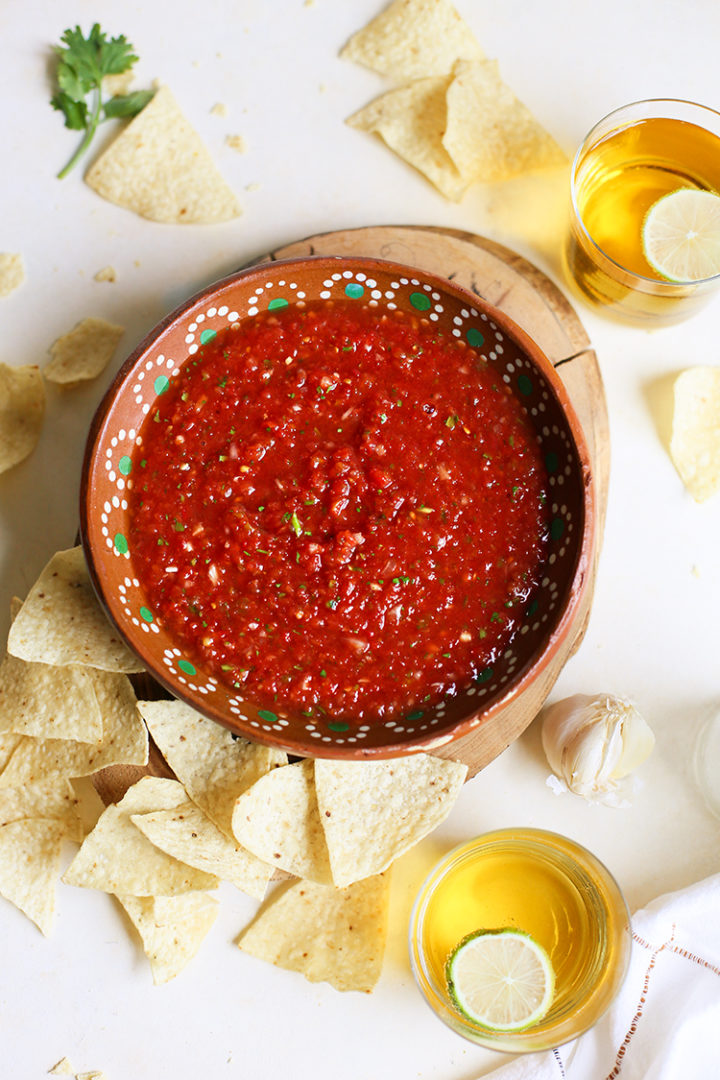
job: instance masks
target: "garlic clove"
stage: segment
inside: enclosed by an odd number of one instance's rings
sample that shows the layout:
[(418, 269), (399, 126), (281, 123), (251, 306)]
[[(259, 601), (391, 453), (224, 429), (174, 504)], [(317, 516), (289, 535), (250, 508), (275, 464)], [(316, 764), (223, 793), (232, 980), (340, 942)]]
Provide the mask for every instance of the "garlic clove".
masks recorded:
[(629, 775), (650, 754), (655, 742), (651, 729), (629, 700), (610, 695), (584, 695), (578, 694), (553, 704), (545, 712), (542, 729), (542, 743), (549, 764), (554, 773), (563, 780), (570, 790), (594, 801), (603, 801), (603, 796), (618, 790), (618, 780)]

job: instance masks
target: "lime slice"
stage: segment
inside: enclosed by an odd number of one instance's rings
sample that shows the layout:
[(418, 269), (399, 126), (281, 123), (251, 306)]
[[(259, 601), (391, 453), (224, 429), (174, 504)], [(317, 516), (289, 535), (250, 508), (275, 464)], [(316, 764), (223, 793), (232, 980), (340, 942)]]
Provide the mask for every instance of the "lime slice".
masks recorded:
[(662, 277), (674, 282), (686, 282), (697, 281), (720, 274), (720, 196), (710, 192), (687, 188), (678, 190), (663, 197), (653, 204), (645, 216), (642, 232), (643, 251), (648, 262)]
[(447, 960), (445, 970), (450, 996), (457, 1009), (468, 1019), (489, 1029), (504, 1032), (520, 1031), (539, 1021), (549, 1010), (554, 994), (554, 971), (546, 951), (526, 933), (511, 929), (479, 930), (465, 937), (456, 947)]

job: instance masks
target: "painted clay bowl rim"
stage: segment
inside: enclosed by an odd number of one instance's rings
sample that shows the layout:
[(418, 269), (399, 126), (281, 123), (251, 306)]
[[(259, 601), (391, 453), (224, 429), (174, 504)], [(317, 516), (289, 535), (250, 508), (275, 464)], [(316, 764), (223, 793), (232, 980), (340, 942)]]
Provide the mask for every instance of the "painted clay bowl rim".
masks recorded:
[[(305, 757), (326, 757), (352, 759), (380, 759), (439, 748), (470, 733), (492, 720), (539, 677), (554, 657), (569, 632), (590, 579), (597, 519), (595, 488), (587, 442), (567, 392), (554, 367), (534, 340), (508, 316), (475, 294), (449, 280), (414, 267), (371, 257), (320, 255), (257, 263), (210, 284), (179, 305), (155, 326), (126, 359), (100, 403), (91, 422), (83, 460), (80, 491), (80, 536), (93, 586), (104, 611), (132, 652), (139, 657), (150, 675), (172, 695), (243, 737)], [(103, 552), (95, 550), (92, 538), (91, 518), (97, 509), (92, 474), (98, 468), (99, 449), (108, 424), (108, 417), (119, 393), (125, 389), (132, 373), (171, 330), (195, 311), (238, 282), (250, 285), (282, 270), (300, 277), (305, 266), (339, 276), (349, 270), (366, 275), (387, 273), (451, 297), (497, 327), (540, 374), (559, 407), (568, 429), (579, 468), (578, 483), (582, 490), (582, 527), (572, 573), (565, 578), (558, 616), (541, 642), (495, 699), (473, 703), (468, 712), (440, 731), (402, 731), (402, 737), (390, 730), (387, 744), (367, 745), (297, 739), (287, 728), (255, 730), (236, 716), (213, 706), (213, 702), (179, 683), (156, 663), (141, 634), (134, 634), (115, 617), (104, 588)], [(458, 701), (468, 691), (458, 691)], [(508, 644), (516, 642), (517, 632)]]

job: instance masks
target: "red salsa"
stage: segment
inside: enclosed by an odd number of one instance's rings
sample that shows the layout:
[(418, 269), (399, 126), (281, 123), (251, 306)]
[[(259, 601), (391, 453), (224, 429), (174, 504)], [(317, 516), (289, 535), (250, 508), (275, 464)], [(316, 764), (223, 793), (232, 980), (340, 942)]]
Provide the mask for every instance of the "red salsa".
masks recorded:
[(153, 601), (154, 611), (203, 668), (261, 705), (360, 722), (391, 718), (467, 687), (506, 648), (541, 577), (548, 541), (547, 478), (538, 441), (517, 399), (479, 352), (412, 313), (385, 312), (345, 300), (312, 302), (263, 313), (219, 333), (186, 361), (144, 423), (132, 471), (130, 542), (137, 573)]

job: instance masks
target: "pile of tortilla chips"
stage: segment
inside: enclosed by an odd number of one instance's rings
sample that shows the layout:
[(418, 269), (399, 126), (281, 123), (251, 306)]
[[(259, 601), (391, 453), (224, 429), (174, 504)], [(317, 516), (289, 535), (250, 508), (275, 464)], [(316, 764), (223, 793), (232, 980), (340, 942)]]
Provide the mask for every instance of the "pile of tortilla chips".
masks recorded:
[[(0, 666), (0, 894), (20, 908), (47, 934), (52, 926), (63, 842), (81, 843), (63, 876), (63, 882), (115, 895), (140, 937), (157, 984), (173, 978), (197, 952), (218, 914), (218, 900), (211, 894), (224, 880), (261, 902), (277, 874), (290, 881), (277, 886), (237, 942), (243, 951), (343, 990), (371, 991), (380, 975), (385, 941), (391, 864), (447, 817), (464, 782), (467, 766), (422, 754), (376, 762), (289, 760), (285, 752), (241, 739), (178, 700), (138, 701), (129, 676), (142, 668), (105, 617), (96, 599), (80, 547), (54, 554), (23, 603), (15, 601), (6, 657)], [(71, 780), (117, 765), (133, 767), (121, 801), (108, 805), (85, 838)], [(150, 775), (148, 729), (172, 776)]]
[(501, 78), (496, 60), (489, 60), (449, 0), (395, 0), (379, 16), (351, 38), (340, 54), (394, 79), (399, 85), (347, 119), (350, 125), (379, 135), (397, 154), (425, 175), (447, 197), (457, 201), (471, 184), (504, 181), (522, 173), (564, 165), (568, 158)]

